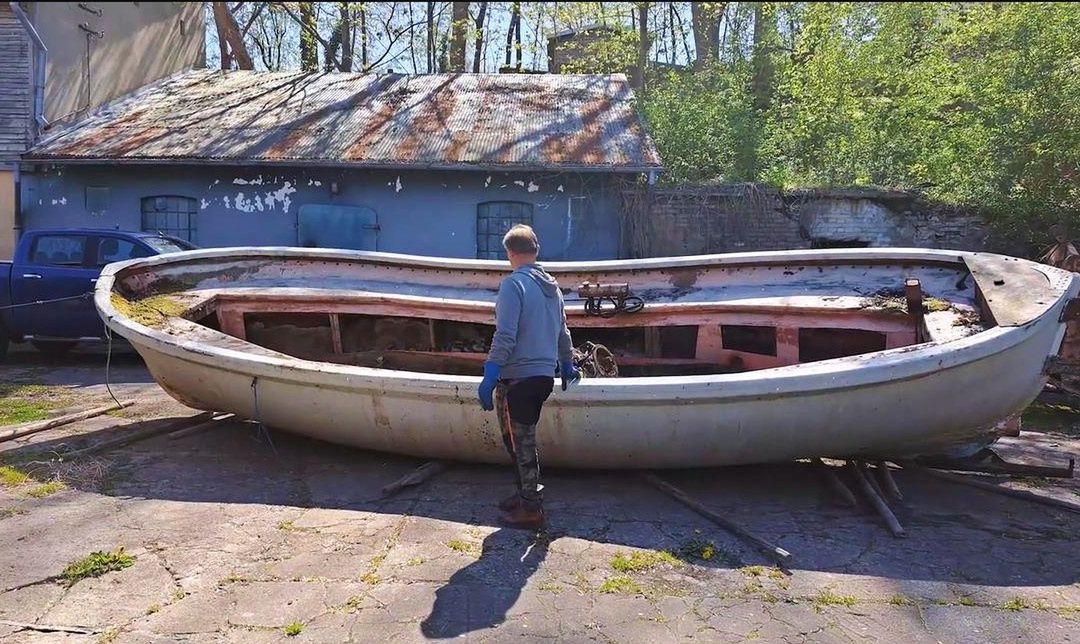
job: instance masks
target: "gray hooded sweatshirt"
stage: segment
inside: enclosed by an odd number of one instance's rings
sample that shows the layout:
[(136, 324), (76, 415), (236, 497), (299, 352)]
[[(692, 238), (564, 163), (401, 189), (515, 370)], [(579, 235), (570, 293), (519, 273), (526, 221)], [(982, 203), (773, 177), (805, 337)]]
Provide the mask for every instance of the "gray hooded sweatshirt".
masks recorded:
[(572, 360), (571, 336), (567, 327), (562, 294), (555, 279), (535, 263), (518, 268), (501, 282), (496, 302), (496, 328), (488, 360), (502, 367), (500, 379), (512, 380), (536, 376), (554, 377), (560, 361), (568, 362)]

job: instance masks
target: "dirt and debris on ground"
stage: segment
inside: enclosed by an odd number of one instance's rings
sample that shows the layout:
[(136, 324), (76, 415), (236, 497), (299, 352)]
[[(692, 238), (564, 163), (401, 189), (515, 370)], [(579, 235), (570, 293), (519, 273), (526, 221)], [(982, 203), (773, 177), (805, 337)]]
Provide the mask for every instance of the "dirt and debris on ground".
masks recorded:
[[(621, 642), (727, 641), (1080, 642), (1080, 515), (902, 472), (895, 476), (907, 499), (896, 508), (909, 538), (893, 539), (872, 513), (836, 505), (818, 472), (801, 465), (667, 472), (664, 476), (706, 505), (794, 554), (784, 569), (627, 472), (545, 471), (550, 529), (544, 537), (497, 527), (495, 503), (507, 493), (512, 480), (507, 468), (455, 464), (420, 487), (383, 499), (380, 488), (417, 468), (416, 459), (347, 449), (271, 431), (272, 446), (246, 422), (228, 421), (194, 434), (158, 436), (72, 463), (57, 458), (66, 452), (195, 413), (164, 395), (134, 356), (117, 358), (111, 373), (117, 397), (139, 399), (139, 405), (0, 445), (0, 589), (0, 640), (7, 642), (248, 642), (415, 641), (462, 638), (466, 641), (535, 640)], [(57, 364), (32, 353), (16, 352), (0, 370), (0, 381), (61, 391), (66, 408), (87, 408), (105, 400), (101, 354), (76, 354)], [(1030, 413), (1029, 431), (1000, 443), (1000, 453), (1013, 460), (1057, 463), (1080, 450), (1080, 417), (1065, 409), (1044, 407)], [(1008, 484), (1080, 504), (1080, 485), (1074, 480), (1030, 478)]]

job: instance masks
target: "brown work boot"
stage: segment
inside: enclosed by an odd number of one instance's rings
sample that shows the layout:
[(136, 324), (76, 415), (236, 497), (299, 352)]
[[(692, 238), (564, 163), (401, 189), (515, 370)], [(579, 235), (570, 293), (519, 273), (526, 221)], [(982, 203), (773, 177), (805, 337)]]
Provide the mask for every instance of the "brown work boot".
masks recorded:
[(500, 517), (500, 523), (505, 526), (515, 528), (538, 530), (544, 526), (545, 520), (545, 516), (541, 508), (530, 508), (520, 502), (514, 509), (503, 513)]
[(521, 496), (517, 492), (499, 501), (497, 507), (504, 512), (509, 512), (513, 510), (521, 504)]

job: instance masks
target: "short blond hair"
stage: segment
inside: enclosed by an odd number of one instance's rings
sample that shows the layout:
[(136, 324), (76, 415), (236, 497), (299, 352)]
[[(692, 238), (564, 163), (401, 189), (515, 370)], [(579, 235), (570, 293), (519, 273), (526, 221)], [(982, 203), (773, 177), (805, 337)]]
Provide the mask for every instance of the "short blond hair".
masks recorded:
[(523, 224), (516, 224), (507, 232), (503, 239), (503, 246), (510, 253), (529, 255), (538, 253), (539, 247), (537, 236), (530, 226)]

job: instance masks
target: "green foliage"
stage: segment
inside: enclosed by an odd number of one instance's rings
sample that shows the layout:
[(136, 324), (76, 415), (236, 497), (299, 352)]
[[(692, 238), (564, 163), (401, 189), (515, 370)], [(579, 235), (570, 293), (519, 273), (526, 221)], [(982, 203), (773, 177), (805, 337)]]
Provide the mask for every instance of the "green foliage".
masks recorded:
[(291, 637), (299, 635), (303, 630), (304, 627), (302, 623), (294, 621), (290, 623), (284, 627), (284, 632), (287, 636)]
[[(668, 170), (667, 181), (762, 181), (782, 187), (865, 185), (925, 190), (930, 198), (983, 208), (1002, 231), (1025, 241), (1059, 221), (1080, 234), (1080, 12), (1065, 3), (772, 3), (769, 13), (779, 29), (765, 31), (766, 47), (753, 47), (752, 26), (731, 35), (722, 63), (696, 73), (672, 74), (653, 80), (641, 106)], [(754, 82), (754, 69), (770, 69), (767, 87)]]
[(590, 39), (587, 34), (582, 40), (571, 45), (560, 44), (559, 48), (568, 48), (569, 55), (560, 69), (560, 73), (571, 74), (629, 74), (637, 62), (639, 39), (638, 33), (631, 31), (622, 31), (617, 33), (598, 33), (596, 37)]
[(97, 577), (111, 571), (117, 571), (132, 566), (135, 561), (134, 557), (125, 553), (122, 546), (114, 552), (109, 553), (101, 551), (93, 552), (88, 556), (74, 561), (68, 564), (61, 574), (67, 586), (73, 585), (79, 580), (90, 577)]

